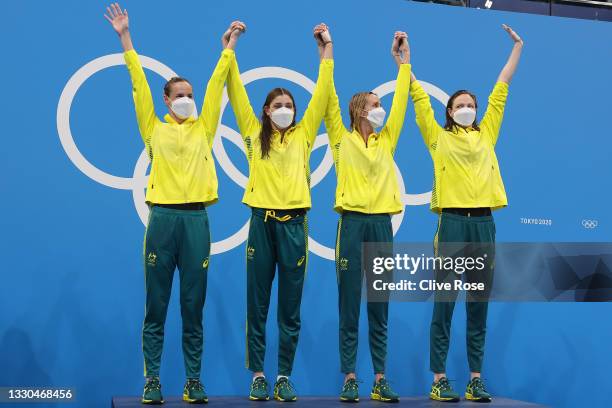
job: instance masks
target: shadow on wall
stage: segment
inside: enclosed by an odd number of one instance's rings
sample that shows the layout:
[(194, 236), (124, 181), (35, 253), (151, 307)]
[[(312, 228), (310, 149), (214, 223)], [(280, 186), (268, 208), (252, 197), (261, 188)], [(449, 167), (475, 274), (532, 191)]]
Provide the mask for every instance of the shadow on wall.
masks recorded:
[(35, 355), (29, 335), (22, 330), (13, 328), (6, 331), (0, 342), (0, 375), (0, 385), (5, 386), (48, 386), (51, 382), (51, 378), (43, 369), (39, 363), (35, 358)]

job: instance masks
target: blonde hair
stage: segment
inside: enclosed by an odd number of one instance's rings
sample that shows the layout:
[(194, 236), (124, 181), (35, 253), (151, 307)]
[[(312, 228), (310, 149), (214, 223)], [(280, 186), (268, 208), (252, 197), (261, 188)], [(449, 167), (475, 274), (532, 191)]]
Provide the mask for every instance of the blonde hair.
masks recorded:
[(353, 95), (349, 103), (350, 127), (352, 131), (358, 123), (360, 116), (360, 112), (364, 110), (367, 104), (368, 96), (372, 94), (372, 95), (376, 95), (372, 92), (360, 92)]

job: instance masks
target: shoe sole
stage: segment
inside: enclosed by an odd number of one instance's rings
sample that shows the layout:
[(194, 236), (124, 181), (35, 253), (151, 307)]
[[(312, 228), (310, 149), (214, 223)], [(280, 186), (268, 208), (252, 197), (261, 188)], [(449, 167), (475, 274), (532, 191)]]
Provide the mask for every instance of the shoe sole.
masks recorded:
[(470, 401), (476, 402), (480, 402), (487, 403), (492, 401), (492, 399), (490, 398), (476, 398), (470, 393), (465, 392), (465, 398)]
[(295, 397), (292, 399), (283, 399), (278, 396), (274, 396), (274, 399), (281, 402), (293, 402), (297, 401), (297, 397)]
[(446, 402), (459, 402), (460, 400), (460, 398), (443, 398), (431, 393), (430, 394), (430, 399), (437, 401)]
[(371, 393), (371, 399), (374, 400), (384, 402), (394, 403), (399, 402), (399, 399), (397, 398), (385, 398), (380, 395), (381, 394)]
[(340, 397), (340, 401), (342, 402), (349, 403), (355, 403), (359, 402), (359, 398), (353, 399), (346, 398), (344, 397)]
[(183, 395), (183, 401), (187, 402), (191, 404), (201, 404), (208, 403), (208, 399), (192, 399), (187, 396)]
[(164, 403), (164, 402), (163, 398), (161, 401), (151, 400), (149, 400), (141, 399), (141, 403), (143, 404), (152, 405), (160, 405)]
[(254, 401), (267, 401), (269, 400), (269, 396), (265, 397), (265, 398), (249, 396), (249, 400)]

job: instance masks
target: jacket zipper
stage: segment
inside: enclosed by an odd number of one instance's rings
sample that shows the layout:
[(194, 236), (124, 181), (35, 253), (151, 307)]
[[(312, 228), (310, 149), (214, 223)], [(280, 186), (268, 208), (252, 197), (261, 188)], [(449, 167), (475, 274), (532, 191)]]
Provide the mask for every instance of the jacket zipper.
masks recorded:
[(183, 183), (182, 182), (184, 201), (186, 203), (188, 202), (187, 191), (186, 184), (185, 186), (186, 179), (185, 174), (186, 176), (185, 161), (184, 153), (185, 151), (184, 147), (183, 132), (183, 124), (179, 125), (179, 153), (182, 164), (182, 172), (181, 176)]

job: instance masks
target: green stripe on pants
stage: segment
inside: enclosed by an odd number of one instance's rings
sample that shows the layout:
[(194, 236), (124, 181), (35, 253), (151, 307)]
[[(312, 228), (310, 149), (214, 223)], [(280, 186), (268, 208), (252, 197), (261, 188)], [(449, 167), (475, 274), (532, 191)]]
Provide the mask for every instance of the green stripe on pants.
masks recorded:
[(279, 331), (278, 374), (287, 376), (291, 374), (301, 326), (300, 309), (307, 259), (307, 219), (304, 211), (253, 209), (251, 218), (247, 246), (247, 368), (254, 372), (263, 371), (266, 345), (265, 330), (270, 300), (272, 283), (274, 279), (276, 267), (278, 264), (278, 298), (277, 319)]
[[(341, 368), (342, 373), (351, 373), (355, 372), (358, 338), (358, 327), (360, 311), (360, 303), (363, 278), (363, 272), (361, 267), (362, 249), (362, 242), (393, 242), (393, 235), (390, 216), (386, 214), (363, 214), (352, 212), (344, 212), (339, 220), (336, 244), (336, 267), (338, 283), (339, 303), (339, 341)], [(387, 350), (387, 336), (388, 302), (368, 302), (367, 307), (369, 331), (369, 341), (371, 356), (375, 373), (384, 373)]]
[[(433, 243), (437, 255), (444, 255), (443, 243), (466, 243), (470, 242), (481, 243), (495, 243), (495, 226), (492, 216), (478, 217), (471, 217), (445, 213), (441, 213), (438, 228), (436, 235), (437, 241)], [(455, 304), (455, 300), (445, 299), (446, 301), (438, 301), (434, 303), (433, 314), (430, 329), (430, 370), (435, 373), (445, 373), (450, 337), (451, 322)], [(469, 367), (471, 372), (481, 372), (484, 353), (488, 305), (487, 301), (467, 301), (466, 305), (467, 321), (467, 351)], [(446, 280), (450, 275), (436, 271), (436, 281), (440, 282)], [(489, 266), (494, 262), (494, 254), (488, 258)], [(490, 274), (489, 282), (492, 281), (492, 265), (488, 270)], [(469, 274), (466, 274), (466, 280), (469, 280)]]
[(164, 336), (164, 327), (175, 268), (179, 268), (181, 313), (183, 326), (182, 343), (186, 376), (190, 378), (200, 378), (203, 337), (202, 317), (205, 300), (210, 248), (210, 240), (209, 225), (206, 210), (192, 211), (170, 209), (152, 206), (146, 233), (144, 253), (146, 298), (145, 317), (143, 328), (143, 350), (145, 365), (145, 376), (158, 376), (160, 367)]

